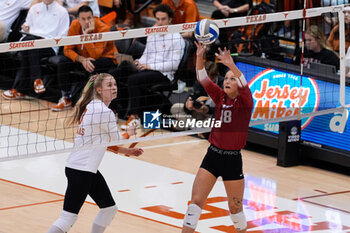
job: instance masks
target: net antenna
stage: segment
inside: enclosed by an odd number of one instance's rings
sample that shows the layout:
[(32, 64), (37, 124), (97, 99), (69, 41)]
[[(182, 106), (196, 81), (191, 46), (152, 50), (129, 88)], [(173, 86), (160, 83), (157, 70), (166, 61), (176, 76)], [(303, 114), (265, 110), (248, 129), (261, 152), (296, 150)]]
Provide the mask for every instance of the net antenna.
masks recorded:
[[(302, 42), (301, 51), (300, 68), (300, 86), (302, 86), (302, 83), (304, 71), (304, 55), (305, 43), (305, 39), (306, 21), (306, 0), (304, 0), (303, 8), (303, 12), (302, 29)], [(299, 108), (301, 108), (301, 101), (302, 97), (301, 95), (302, 93), (300, 91), (299, 98)]]
[[(8, 107), (12, 103), (1, 101), (0, 144), (0, 161), (19, 159), (80, 150), (83, 148), (74, 148), (71, 138), (62, 137), (56, 138), (57, 127), (51, 132), (47, 129), (40, 131), (33, 129), (37, 124), (45, 124), (45, 128), (49, 128), (56, 123), (51, 121), (43, 117), (38, 117), (38, 123), (31, 120), (25, 121), (25, 113), (29, 120), (36, 111), (41, 113), (45, 110), (34, 110), (28, 109), (17, 112), (13, 112)], [(345, 109), (350, 106), (345, 104), (345, 44), (344, 5), (305, 9), (305, 2), (304, 9), (286, 12), (282, 12), (218, 20), (215, 21), (219, 28), (224, 28), (256, 24), (289, 20), (303, 19), (303, 33), (305, 30), (305, 19), (320, 16), (325, 13), (329, 12), (338, 13), (339, 17), (340, 47), (340, 86), (338, 99), (339, 99), (340, 106), (319, 110), (315, 112), (302, 113), (302, 110), (297, 115), (253, 121), (251, 121), (250, 126), (259, 125), (272, 122), (279, 122), (318, 116), (336, 112), (348, 111)], [(108, 32), (88, 35), (90, 39), (86, 40), (84, 35), (67, 37), (20, 42), (4, 43), (0, 44), (0, 53), (10, 52), (69, 45), (81, 44), (105, 41), (111, 41), (144, 37), (150, 35), (159, 34), (189, 32), (194, 30), (196, 23), (188, 23), (184, 24), (170, 25), (158, 27), (142, 28), (129, 30)], [(158, 130), (146, 137), (138, 137), (120, 141), (107, 143), (99, 146), (109, 146), (121, 144), (127, 144), (151, 140), (155, 140), (194, 134), (210, 131), (210, 128), (196, 128), (179, 132), (174, 132), (162, 129)], [(299, 72), (303, 77), (304, 71), (302, 65)], [(63, 126), (59, 130), (66, 132), (66, 130)], [(68, 115), (61, 114), (60, 117), (64, 118)], [(47, 115), (50, 115), (50, 109), (47, 109)], [(13, 104), (20, 104), (23, 102), (14, 102)], [(85, 147), (87, 149), (95, 147), (95, 146)], [(5, 118), (10, 118), (11, 120), (5, 121)], [(299, 101), (299, 108), (302, 107)], [(140, 9), (132, 12), (136, 13)], [(154, 2), (149, 0), (148, 3)]]

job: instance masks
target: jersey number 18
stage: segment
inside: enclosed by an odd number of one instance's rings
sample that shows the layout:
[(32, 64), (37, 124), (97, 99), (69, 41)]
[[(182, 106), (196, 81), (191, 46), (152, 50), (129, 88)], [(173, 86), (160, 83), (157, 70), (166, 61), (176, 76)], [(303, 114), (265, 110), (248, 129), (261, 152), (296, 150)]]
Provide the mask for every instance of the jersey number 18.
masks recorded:
[(221, 116), (220, 118), (221, 122), (227, 123), (231, 123), (232, 121), (232, 111), (228, 110), (221, 110)]

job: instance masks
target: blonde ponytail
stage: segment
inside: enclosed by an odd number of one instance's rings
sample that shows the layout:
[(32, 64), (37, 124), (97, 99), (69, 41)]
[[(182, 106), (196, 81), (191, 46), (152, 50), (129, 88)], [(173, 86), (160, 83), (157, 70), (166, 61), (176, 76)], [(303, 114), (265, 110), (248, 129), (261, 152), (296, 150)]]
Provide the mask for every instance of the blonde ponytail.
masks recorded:
[(90, 76), (89, 80), (85, 86), (83, 90), (82, 94), (75, 106), (73, 110), (73, 111), (72, 115), (67, 118), (65, 122), (66, 126), (71, 126), (80, 122), (80, 119), (83, 114), (85, 110), (87, 105), (95, 98), (99, 96), (99, 95), (95, 89), (102, 86), (102, 81), (107, 77), (111, 76), (110, 74), (106, 73), (100, 73), (102, 74), (97, 74)]

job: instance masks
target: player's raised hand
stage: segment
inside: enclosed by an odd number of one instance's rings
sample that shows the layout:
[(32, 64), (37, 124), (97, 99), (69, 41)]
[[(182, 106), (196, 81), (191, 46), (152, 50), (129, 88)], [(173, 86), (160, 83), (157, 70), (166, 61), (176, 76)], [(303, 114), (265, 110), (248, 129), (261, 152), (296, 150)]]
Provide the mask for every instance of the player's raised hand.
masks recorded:
[(29, 25), (24, 23), (21, 27), (21, 28), (23, 31), (28, 33), (30, 30), (30, 26)]
[(86, 34), (91, 33), (93, 32), (95, 28), (94, 19), (90, 20), (88, 23), (88, 27), (85, 31)]
[(206, 45), (202, 43), (195, 41), (194, 40), (195, 46), (196, 44), (197, 50), (196, 55), (199, 57), (203, 57), (206, 50)]
[(230, 51), (226, 49), (226, 46), (222, 52), (221, 48), (218, 49), (219, 53), (220, 54), (216, 53), (215, 54), (217, 58), (218, 58), (220, 63), (225, 64), (223, 65), (228, 66), (234, 63), (233, 60), (232, 55), (231, 57)]

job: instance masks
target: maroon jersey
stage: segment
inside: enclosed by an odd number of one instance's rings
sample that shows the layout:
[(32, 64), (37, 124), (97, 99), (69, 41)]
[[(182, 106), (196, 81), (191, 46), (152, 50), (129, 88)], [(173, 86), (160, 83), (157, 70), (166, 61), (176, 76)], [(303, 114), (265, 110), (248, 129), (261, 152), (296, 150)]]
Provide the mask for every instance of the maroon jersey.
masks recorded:
[(235, 99), (230, 99), (220, 87), (209, 79), (208, 77), (200, 82), (215, 103), (215, 120), (221, 120), (221, 127), (217, 128), (213, 127), (210, 134), (209, 142), (215, 146), (224, 150), (240, 150), (245, 146), (247, 137), (249, 124), (251, 116), (251, 112), (253, 107), (253, 100), (251, 92), (243, 75), (238, 80), (237, 78), (239, 94)]

